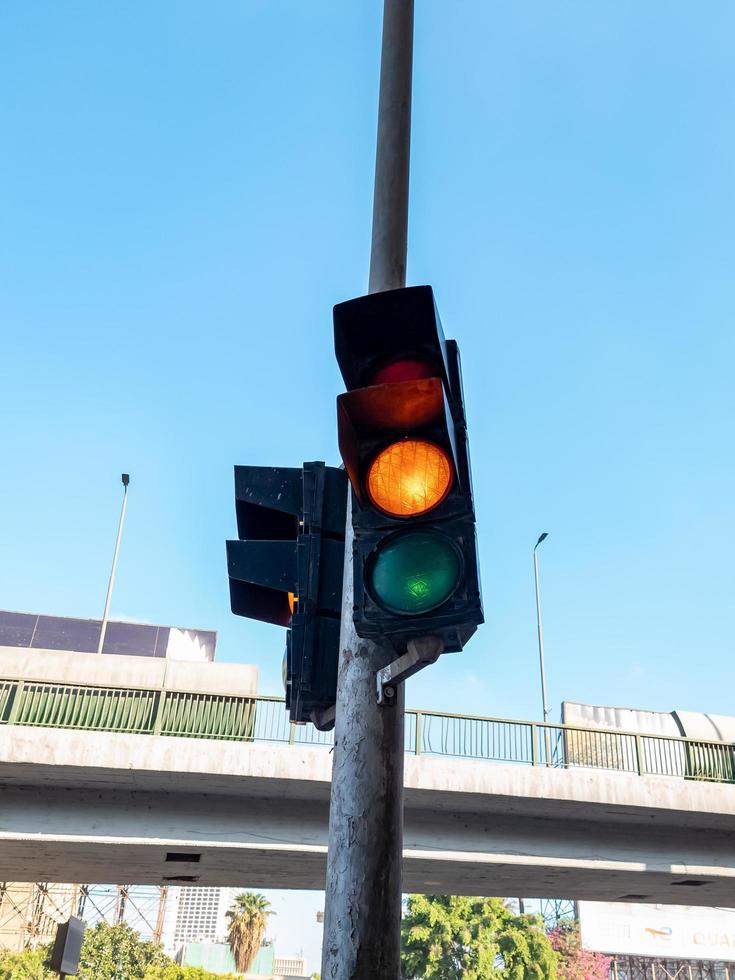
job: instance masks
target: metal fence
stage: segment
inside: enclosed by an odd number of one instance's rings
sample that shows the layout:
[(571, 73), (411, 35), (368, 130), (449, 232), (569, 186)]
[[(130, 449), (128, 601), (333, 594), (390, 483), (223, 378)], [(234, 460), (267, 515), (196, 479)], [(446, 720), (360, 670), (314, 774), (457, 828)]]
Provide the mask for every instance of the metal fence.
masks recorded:
[[(427, 711), (406, 711), (405, 749), (412, 754), (463, 758), (562, 769), (593, 769), (731, 783), (735, 782), (735, 744), (566, 725), (558, 725)], [(318, 732), (312, 725), (290, 725), (282, 698), (261, 696), (255, 697), (161, 690), (152, 690), (0, 680), (0, 724), (8, 724), (239, 741), (332, 746), (332, 733)]]

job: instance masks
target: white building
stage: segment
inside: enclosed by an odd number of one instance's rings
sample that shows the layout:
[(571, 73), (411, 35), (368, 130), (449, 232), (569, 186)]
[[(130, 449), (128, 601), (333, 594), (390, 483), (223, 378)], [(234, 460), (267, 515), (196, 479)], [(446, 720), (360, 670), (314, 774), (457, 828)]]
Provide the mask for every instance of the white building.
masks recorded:
[(228, 923), (226, 915), (240, 889), (211, 887), (173, 887), (169, 894), (169, 906), (166, 917), (167, 921), (164, 944), (168, 952), (174, 953), (186, 942), (200, 942), (217, 943), (226, 941)]
[(274, 975), (286, 977), (302, 977), (306, 975), (306, 961), (301, 957), (276, 957), (274, 960)]

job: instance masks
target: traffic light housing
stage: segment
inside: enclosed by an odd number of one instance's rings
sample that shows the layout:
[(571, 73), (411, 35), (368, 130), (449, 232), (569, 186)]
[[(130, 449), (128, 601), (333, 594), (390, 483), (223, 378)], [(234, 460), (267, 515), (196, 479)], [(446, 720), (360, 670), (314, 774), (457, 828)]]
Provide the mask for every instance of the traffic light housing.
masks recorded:
[(67, 921), (58, 925), (53, 947), (49, 959), (49, 968), (63, 976), (77, 974), (85, 929), (85, 922), (80, 918), (72, 915)]
[(445, 651), (461, 650), (483, 619), (476, 545), (475, 519), (460, 360), (456, 342), (445, 339), (430, 285), (379, 292), (341, 303), (334, 307), (335, 353), (348, 391), (337, 399), (339, 447), (353, 491), (355, 626), (358, 636), (389, 639), (400, 653), (412, 637), (439, 636)]
[(318, 462), (305, 462), (301, 468), (235, 466), (235, 491), (238, 540), (226, 542), (232, 612), (238, 615), (286, 627), (286, 702), (292, 722), (314, 721), (319, 726), (321, 714), (335, 703), (341, 609), (347, 482), (344, 471)]

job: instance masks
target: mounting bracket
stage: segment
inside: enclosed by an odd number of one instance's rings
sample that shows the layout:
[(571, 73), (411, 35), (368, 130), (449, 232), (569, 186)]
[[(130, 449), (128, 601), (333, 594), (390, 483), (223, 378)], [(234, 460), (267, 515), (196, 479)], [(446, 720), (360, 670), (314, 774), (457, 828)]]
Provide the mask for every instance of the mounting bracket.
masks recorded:
[(439, 636), (428, 636), (409, 639), (407, 646), (407, 652), (376, 672), (377, 704), (385, 706), (389, 706), (395, 702), (397, 684), (401, 684), (409, 677), (431, 664), (435, 663), (444, 650), (443, 639)]

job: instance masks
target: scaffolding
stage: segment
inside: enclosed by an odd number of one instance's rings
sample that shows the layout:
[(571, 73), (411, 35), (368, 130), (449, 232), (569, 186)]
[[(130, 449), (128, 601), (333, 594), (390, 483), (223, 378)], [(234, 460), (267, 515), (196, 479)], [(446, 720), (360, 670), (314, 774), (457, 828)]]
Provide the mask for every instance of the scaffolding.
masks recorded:
[(142, 938), (160, 945), (162, 941), (168, 886), (110, 885), (0, 882), (0, 948), (16, 952), (52, 942), (58, 925), (73, 915), (80, 916), (90, 928), (102, 921), (110, 925), (126, 923), (138, 932)]
[(735, 980), (735, 963), (728, 963), (721, 961), (707, 961), (672, 959), (637, 956), (614, 955), (611, 962), (611, 980)]
[(0, 948), (17, 952), (51, 941), (55, 934), (57, 923), (66, 920), (73, 913), (78, 901), (78, 885), (41, 882), (30, 883), (0, 882)]
[(546, 930), (550, 931), (563, 923), (573, 920), (578, 920), (579, 915), (576, 901), (569, 899), (540, 899), (540, 915), (542, 916)]
[(162, 941), (168, 886), (125, 885), (81, 885), (77, 915), (85, 920), (91, 928), (101, 921), (111, 925), (126, 923), (139, 933), (142, 939), (148, 940), (160, 945)]

